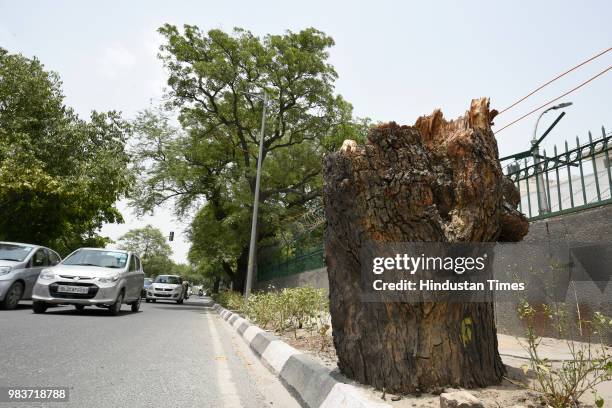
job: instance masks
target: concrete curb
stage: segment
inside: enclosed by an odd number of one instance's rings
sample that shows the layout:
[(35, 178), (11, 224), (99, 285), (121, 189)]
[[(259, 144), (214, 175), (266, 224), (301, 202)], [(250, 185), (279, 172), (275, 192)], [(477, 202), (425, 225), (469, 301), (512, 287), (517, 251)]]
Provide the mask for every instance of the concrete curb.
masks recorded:
[(372, 401), (358, 388), (352, 385), (341, 382), (332, 376), (332, 371), (318, 362), (308, 355), (299, 351), (282, 341), (277, 337), (248, 322), (247, 320), (215, 303), (213, 309), (226, 321), (233, 327), (260, 359), (274, 374), (278, 375), (285, 386), (297, 399), (302, 406), (310, 408), (391, 408), (388, 404)]

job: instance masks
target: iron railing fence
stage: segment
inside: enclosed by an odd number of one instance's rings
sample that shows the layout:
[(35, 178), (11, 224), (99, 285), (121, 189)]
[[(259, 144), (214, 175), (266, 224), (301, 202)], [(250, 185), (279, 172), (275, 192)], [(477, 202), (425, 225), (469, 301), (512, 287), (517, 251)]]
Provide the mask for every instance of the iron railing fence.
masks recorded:
[(258, 266), (257, 275), (257, 281), (261, 282), (270, 280), (274, 278), (279, 278), (307, 271), (325, 267), (324, 250), (322, 243), (321, 245), (287, 259), (285, 261), (278, 263), (265, 264), (261, 266)]
[(605, 204), (611, 203), (612, 170), (610, 166), (610, 145), (612, 137), (612, 133), (606, 134), (602, 128), (602, 136), (595, 141), (589, 131), (589, 142), (582, 144), (578, 136), (573, 149), (566, 140), (564, 147), (564, 151), (560, 153), (558, 148), (554, 145), (552, 157), (548, 157), (545, 150), (538, 163), (527, 159), (511, 164), (506, 167), (508, 177), (514, 182), (521, 196), (519, 210), (526, 215), (529, 220), (537, 220)]

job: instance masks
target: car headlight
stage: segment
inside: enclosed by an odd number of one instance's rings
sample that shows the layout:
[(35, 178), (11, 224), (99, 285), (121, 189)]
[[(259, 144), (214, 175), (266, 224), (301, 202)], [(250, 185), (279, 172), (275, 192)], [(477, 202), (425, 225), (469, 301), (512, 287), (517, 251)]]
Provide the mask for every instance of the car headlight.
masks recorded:
[(39, 279), (44, 280), (50, 280), (55, 279), (55, 274), (50, 270), (42, 270), (41, 274), (39, 275)]
[(12, 268), (10, 267), (0, 267), (0, 276), (3, 275), (5, 275), (11, 272)]
[(112, 275), (114, 276), (104, 277), (99, 277), (97, 278), (98, 282), (103, 283), (111, 283), (115, 282), (119, 279), (119, 275)]

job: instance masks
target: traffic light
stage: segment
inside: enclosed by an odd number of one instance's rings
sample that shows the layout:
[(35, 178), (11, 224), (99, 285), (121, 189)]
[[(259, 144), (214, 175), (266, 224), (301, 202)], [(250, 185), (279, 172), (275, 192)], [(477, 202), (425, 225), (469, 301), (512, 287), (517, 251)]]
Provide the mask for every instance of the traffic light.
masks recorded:
[(174, 233), (172, 230), (169, 235), (169, 241), (173, 241), (174, 237)]

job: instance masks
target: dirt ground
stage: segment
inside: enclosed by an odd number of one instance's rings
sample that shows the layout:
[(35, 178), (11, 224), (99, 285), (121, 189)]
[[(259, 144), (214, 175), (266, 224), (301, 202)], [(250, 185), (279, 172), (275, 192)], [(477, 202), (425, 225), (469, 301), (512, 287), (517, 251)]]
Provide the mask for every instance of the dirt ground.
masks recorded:
[[(517, 359), (516, 367), (510, 366), (506, 377), (500, 385), (479, 389), (466, 390), (482, 401), (486, 408), (509, 408), (517, 406), (528, 408), (539, 408), (543, 406), (539, 400), (538, 393), (518, 385), (530, 380), (523, 375), (519, 367), (526, 362)], [(293, 347), (309, 354), (326, 366), (333, 370), (337, 370), (337, 360), (330, 333), (323, 337), (315, 331), (311, 332), (301, 329), (297, 331), (297, 335), (292, 332), (287, 332), (280, 336), (284, 341)], [(439, 393), (433, 394), (423, 394), (419, 396), (386, 394), (383, 401), (395, 408), (410, 408), (417, 407), (436, 408), (440, 406)], [(351, 383), (361, 389), (374, 400), (382, 400), (383, 393), (371, 387), (364, 386), (355, 382)], [(458, 391), (450, 388), (441, 392), (447, 392)], [(593, 407), (593, 405), (585, 403), (584, 407)], [(504, 340), (511, 344), (509, 339)]]

